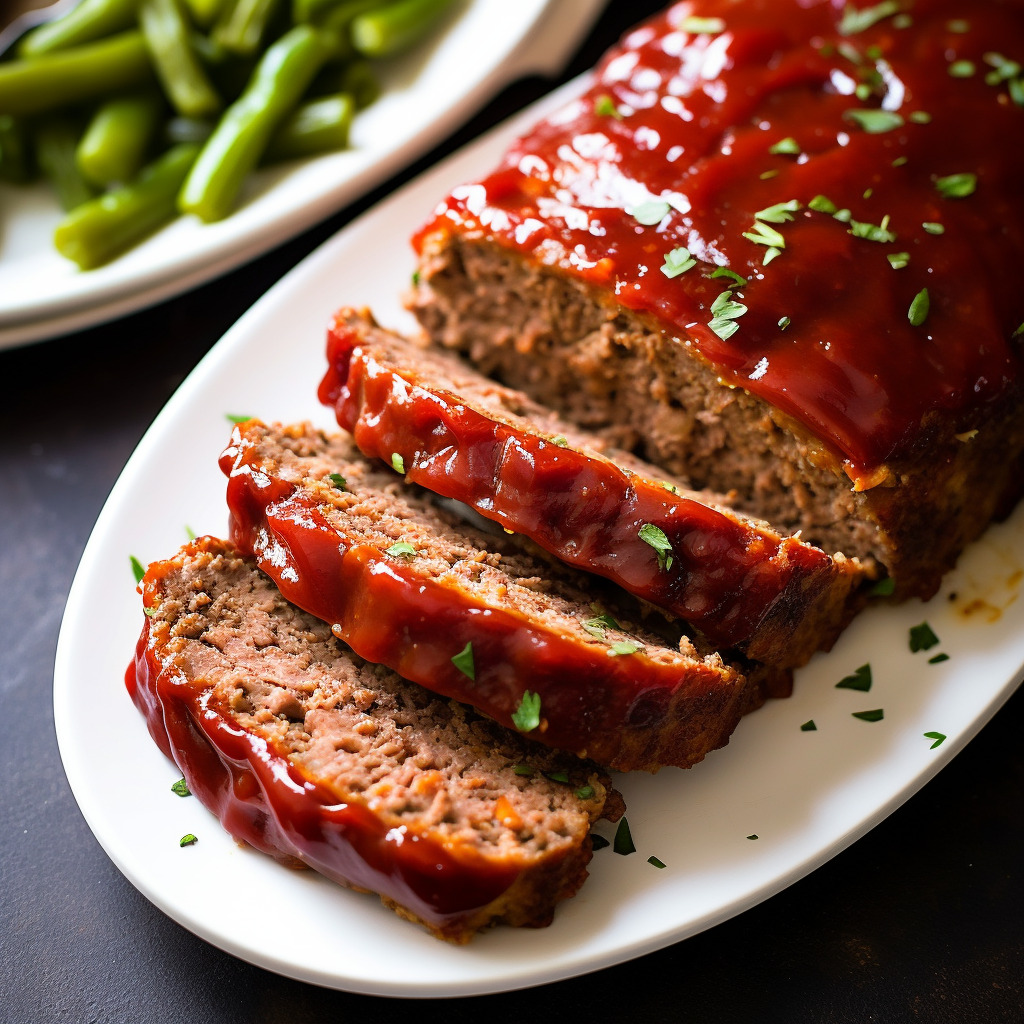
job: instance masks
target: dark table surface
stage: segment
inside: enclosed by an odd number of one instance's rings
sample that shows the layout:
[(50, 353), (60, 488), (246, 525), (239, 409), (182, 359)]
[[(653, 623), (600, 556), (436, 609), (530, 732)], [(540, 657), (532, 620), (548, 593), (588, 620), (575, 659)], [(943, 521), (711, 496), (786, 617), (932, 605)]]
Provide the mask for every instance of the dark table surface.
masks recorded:
[[(531, 79), (506, 90), (472, 123), (414, 167), (355, 205), (239, 271), (151, 309), (107, 325), (0, 353), (4, 445), (0, 453), (0, 689), (5, 723), (0, 762), (0, 1022), (313, 1022), (359, 1017), (396, 1021), (414, 1011), (430, 1019), (519, 1021), (615, 1020), (729, 1022), (1024, 1022), (1024, 692), (1018, 692), (971, 744), (933, 781), (855, 845), (773, 899), (699, 936), (598, 974), (515, 993), (435, 1002), (402, 1002), (320, 989), (248, 965), (196, 938), (149, 904), (108, 860), (81, 817), (63, 773), (54, 732), (51, 693), (54, 654), (66, 593), (97, 514), (122, 467), (156, 413), (205, 352), (269, 286), (352, 217), (428, 164), (550, 88), (551, 83)], [(660, 4), (614, 0), (563, 76), (588, 68), (627, 26)]]

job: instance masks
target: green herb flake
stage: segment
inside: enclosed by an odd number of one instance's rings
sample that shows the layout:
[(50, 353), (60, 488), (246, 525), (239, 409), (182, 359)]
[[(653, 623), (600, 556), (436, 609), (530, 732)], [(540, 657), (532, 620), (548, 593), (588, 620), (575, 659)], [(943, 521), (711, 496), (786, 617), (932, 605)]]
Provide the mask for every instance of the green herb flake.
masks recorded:
[(946, 735), (935, 731), (924, 732), (923, 736), (934, 741), (931, 745), (929, 749), (934, 749), (947, 739)]
[(608, 847), (610, 844), (606, 838), (595, 833), (591, 833), (591, 842), (592, 850), (595, 851)]
[(630, 830), (627, 819), (623, 816), (618, 823), (613, 843), (614, 852), (621, 855), (628, 855), (634, 853), (636, 849), (632, 839)]
[(411, 276), (411, 282), (414, 287), (419, 286), (421, 279), (421, 275), (419, 270), (414, 270)]
[(807, 721), (800, 726), (800, 730), (804, 732), (817, 731), (817, 726), (813, 719)]
[(852, 108), (845, 111), (843, 116), (856, 124), (864, 131), (869, 134), (882, 134), (896, 129), (904, 125), (904, 118), (896, 112), (875, 108)]
[(193, 834), (185, 834), (179, 841), (179, 846), (182, 847), (190, 846), (196, 844), (198, 841), (197, 837)]
[(651, 855), (648, 859), (647, 862), (656, 868), (660, 869), (664, 869), (667, 865), (655, 856)]
[(908, 252), (889, 253), (887, 258), (893, 269), (902, 269), (909, 265), (910, 260), (910, 256)]
[(759, 178), (761, 180), (768, 180), (777, 177), (780, 172), (776, 169), (770, 169), (760, 173)]
[(562, 769), (544, 773), (546, 778), (552, 781), (568, 784), (569, 780), (569, 776), (567, 770)]
[(891, 161), (891, 166), (895, 168), (903, 166), (908, 163), (908, 158), (905, 156), (900, 156)]
[(935, 655), (928, 659), (928, 664), (936, 664), (941, 663), (950, 659), (950, 656), (946, 653), (942, 652)]
[(609, 615), (603, 614), (598, 614), (582, 623), (582, 628), (591, 635), (603, 640), (606, 636), (606, 629), (620, 629), (619, 625), (614, 618)]
[(759, 836), (756, 834), (750, 834), (745, 837), (749, 840), (758, 840)]
[(561, 448), (568, 448), (568, 442), (564, 435), (558, 435), (550, 438), (550, 443)]
[(647, 226), (654, 226), (659, 224), (668, 214), (671, 208), (669, 204), (662, 200), (654, 200), (645, 202), (626, 211), (641, 224)]
[(541, 699), (540, 694), (525, 690), (516, 711), (510, 716), (517, 730), (524, 733), (532, 731), (540, 726)]
[(150, 618), (154, 617), (157, 613), (158, 608), (154, 607), (144, 607), (143, 610), (146, 617)]
[(956, 34), (966, 34), (970, 29), (970, 25), (968, 21), (964, 19), (952, 19), (946, 23), (947, 30)]
[(673, 563), (672, 546), (667, 536), (662, 529), (651, 523), (645, 523), (640, 528), (638, 532), (639, 539), (650, 546), (655, 550), (660, 568), (666, 570), (670, 570)]
[(761, 210), (754, 215), (758, 221), (766, 221), (770, 223), (784, 223), (793, 220), (793, 214), (801, 209), (799, 200), (793, 199), (788, 201), (782, 202)]
[(346, 490), (347, 486), (346, 478), (337, 472), (329, 474), (328, 479), (333, 486), (342, 491)]
[(183, 777), (172, 784), (170, 788), (173, 793), (179, 797), (187, 797), (191, 795), (191, 792), (188, 787), (185, 778)]
[(527, 764), (517, 764), (513, 770), (515, 775), (525, 777), (532, 777), (535, 773), (535, 769), (531, 766)]
[(912, 653), (929, 650), (940, 643), (939, 639), (928, 623), (924, 621), (918, 625), (911, 627), (909, 631), (909, 648)]
[(594, 787), (588, 784), (578, 788), (573, 792), (577, 799), (585, 801), (593, 798), (595, 794)]
[(249, 415), (226, 413), (225, 417), (228, 421), (234, 424), (242, 424), (254, 418)]
[(871, 596), (891, 596), (895, 590), (895, 580), (891, 577), (887, 577), (874, 584), (870, 591)]
[(748, 284), (748, 280), (729, 268), (725, 267), (718, 267), (708, 275), (711, 279), (726, 278), (734, 282), (737, 288), (742, 288)]
[(665, 276), (671, 279), (676, 277), (695, 266), (697, 261), (692, 257), (688, 249), (684, 247), (678, 247), (664, 254), (664, 263), (660, 269)]
[(945, 230), (944, 226), (940, 223), (936, 222), (922, 222), (922, 228), (926, 233), (934, 235), (942, 235)]
[(849, 233), (856, 237), (887, 244), (896, 241), (896, 235), (887, 229), (888, 219), (883, 220), (882, 224), (876, 225), (851, 219)]
[(780, 249), (785, 248), (785, 240), (781, 233), (761, 221), (755, 220), (751, 230), (743, 233), (744, 237), (755, 243)]
[(913, 123), (922, 124), (929, 124), (932, 119), (931, 115), (925, 111), (913, 111), (908, 116), (908, 120)]
[(962, 79), (972, 77), (976, 71), (976, 66), (972, 61), (964, 59), (954, 61), (948, 65), (947, 72), (952, 77)]
[(623, 115), (616, 105), (612, 97), (607, 94), (602, 94), (595, 99), (593, 108), (596, 116), (609, 116), (618, 120), (623, 120)]
[(1011, 80), (1008, 85), (1008, 91), (1011, 98), (1015, 105), (1020, 107), (1024, 107), (1024, 77)]
[(839, 208), (828, 197), (819, 194), (810, 200), (808, 207), (812, 210), (829, 214), (834, 216)]
[(461, 672), (471, 680), (475, 680), (475, 669), (473, 649), (471, 642), (467, 642), (464, 648), (457, 654), (451, 658), (452, 664)]
[(775, 143), (769, 147), (769, 153), (775, 155), (799, 155), (802, 150), (795, 138), (791, 137), (787, 137)]
[(678, 27), (681, 31), (693, 34), (717, 35), (725, 31), (727, 25), (723, 19), (715, 17), (701, 17), (692, 16), (683, 18)]
[(924, 323), (928, 316), (930, 308), (930, 297), (927, 287), (916, 294), (910, 305), (908, 312), (908, 319), (912, 326), (919, 326)]
[(791, 322), (791, 318), (787, 316), (783, 316), (778, 320), (777, 324), (780, 330), (785, 330), (790, 326)]
[(416, 548), (410, 543), (406, 541), (398, 541), (387, 548), (386, 553), (391, 556), (396, 558), (409, 557), (413, 557), (418, 553)]
[(884, 719), (884, 710), (880, 708), (866, 711), (852, 713), (852, 717), (868, 722), (876, 722)]
[(391, 467), (397, 472), (401, 474), (405, 474), (405, 467), (404, 458), (398, 453), (392, 453), (391, 460)]
[(641, 649), (640, 645), (633, 641), (620, 641), (611, 645), (608, 652), (610, 656), (620, 656), (633, 654)]
[(1010, 59), (996, 52), (988, 52), (983, 55), (984, 61), (994, 69), (985, 75), (985, 84), (998, 85), (1005, 81), (1009, 81), (1018, 77), (1022, 70), (1020, 63)]
[(883, 19), (900, 13), (900, 3), (896, 0), (884, 0), (871, 7), (859, 9), (847, 4), (844, 8), (842, 17), (838, 29), (841, 35), (851, 35), (864, 31)]
[(872, 675), (870, 664), (866, 663), (855, 670), (854, 674), (845, 677), (836, 684), (836, 688), (844, 688), (864, 692), (870, 691), (872, 684)]
[(146, 572), (146, 568), (136, 556), (130, 554), (130, 562), (133, 574), (136, 584), (140, 584)]
[(977, 184), (977, 176), (972, 173), (957, 173), (936, 179), (935, 186), (938, 192), (945, 198), (961, 198), (969, 196), (975, 192)]

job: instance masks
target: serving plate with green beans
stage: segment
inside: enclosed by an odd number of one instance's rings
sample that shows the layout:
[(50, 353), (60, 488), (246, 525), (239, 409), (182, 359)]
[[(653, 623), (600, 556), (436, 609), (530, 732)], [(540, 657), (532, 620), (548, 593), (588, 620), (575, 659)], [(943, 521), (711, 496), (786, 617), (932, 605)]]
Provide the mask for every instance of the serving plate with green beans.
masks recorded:
[(602, 0), (277, 0), (81, 0), (69, 12), (24, 34), (0, 58), (0, 348), (35, 340), (115, 317), (194, 287), (266, 251), (357, 198), (448, 134), (504, 84), (528, 73), (555, 73), (598, 14)]

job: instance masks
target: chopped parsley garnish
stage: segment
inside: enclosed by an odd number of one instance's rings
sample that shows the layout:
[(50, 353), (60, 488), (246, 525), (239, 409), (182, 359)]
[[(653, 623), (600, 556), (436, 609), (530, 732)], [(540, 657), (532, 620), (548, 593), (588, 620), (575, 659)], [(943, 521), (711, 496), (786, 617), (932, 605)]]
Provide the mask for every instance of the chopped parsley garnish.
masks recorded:
[(569, 783), (569, 776), (567, 771), (563, 769), (544, 773), (549, 780), (561, 783)]
[(638, 531), (638, 538), (653, 548), (657, 554), (658, 564), (661, 569), (670, 570), (673, 563), (672, 546), (663, 530), (651, 523), (645, 523)]
[(419, 270), (414, 270), (411, 276), (411, 282), (413, 286), (417, 286), (420, 284), (421, 276)]
[(606, 838), (595, 833), (591, 833), (591, 841), (592, 849), (595, 851), (608, 847), (610, 844)]
[(633, 641), (619, 641), (609, 647), (609, 655), (614, 656), (628, 655), (635, 653), (641, 649), (640, 645)]
[(813, 719), (807, 721), (800, 726), (801, 731), (807, 732), (812, 731), (817, 731), (817, 726)]
[(709, 328), (721, 338), (726, 340), (739, 329), (736, 319), (747, 312), (747, 307), (743, 304), (732, 300), (733, 290), (727, 290), (720, 293), (713, 302), (711, 308), (712, 318), (708, 324)]
[(1021, 64), (996, 52), (986, 52), (982, 58), (994, 69), (986, 74), (985, 79), (986, 84), (993, 85), (999, 85), (1004, 81), (1008, 81), (1018, 77), (1022, 72)]
[(872, 675), (870, 664), (866, 663), (855, 670), (853, 674), (845, 677), (836, 684), (836, 688), (845, 688), (865, 692), (870, 691), (872, 684)]
[(887, 215), (880, 225), (876, 225), (851, 219), (849, 233), (855, 237), (863, 238), (877, 242), (888, 243), (896, 241), (896, 235), (888, 230), (889, 219)]
[(899, 156), (892, 161), (891, 164), (892, 167), (898, 167), (906, 165), (908, 162), (908, 158), (905, 156)]
[(908, 310), (908, 319), (912, 326), (919, 326), (924, 323), (928, 316), (930, 308), (930, 296), (927, 288), (923, 288), (913, 299)]
[(588, 800), (592, 799), (595, 793), (593, 786), (588, 784), (578, 788), (574, 791), (574, 795), (581, 800)]
[(513, 770), (515, 775), (519, 776), (530, 777), (535, 774), (535, 769), (529, 765), (525, 764), (517, 764)]
[(754, 215), (757, 221), (766, 221), (770, 223), (784, 223), (793, 220), (793, 213), (801, 208), (800, 201), (792, 199), (758, 211)]
[(136, 556), (130, 554), (130, 561), (134, 577), (136, 584), (140, 583), (145, 575), (146, 571), (146, 568)]
[(748, 284), (748, 280), (729, 268), (725, 267), (718, 267), (707, 276), (713, 279), (722, 278), (727, 278), (733, 281), (739, 289)]
[(937, 747), (947, 738), (946, 735), (936, 731), (924, 732), (923, 736), (934, 741), (930, 746), (930, 749), (934, 749)]
[(186, 536), (189, 541), (193, 541), (196, 540), (196, 535), (193, 529), (186, 523), (184, 528)]
[(940, 640), (926, 621), (916, 626), (911, 627), (909, 631), (909, 650), (914, 653), (928, 650), (937, 645)]
[(636, 849), (632, 839), (629, 826), (626, 817), (622, 817), (618, 823), (613, 843), (614, 852), (621, 855), (628, 855), (634, 853)]
[(620, 629), (619, 624), (610, 615), (604, 614), (598, 614), (582, 623), (582, 627), (587, 633), (600, 639), (605, 639), (607, 628)]
[(895, 580), (891, 577), (887, 577), (877, 582), (872, 588), (870, 592), (872, 596), (889, 596), (893, 594), (895, 590)]
[(848, 4), (844, 8), (842, 18), (838, 27), (840, 34), (845, 35), (852, 35), (863, 31), (887, 17), (900, 13), (900, 3), (896, 0), (885, 0), (870, 7), (858, 9)]
[(182, 847), (193, 845), (198, 841), (197, 837), (193, 834), (185, 834), (179, 841), (179, 846)]
[(808, 206), (811, 210), (827, 213), (833, 215), (840, 209), (828, 197), (819, 194), (809, 201)]
[(664, 254), (664, 264), (660, 269), (665, 276), (671, 279), (676, 277), (695, 266), (697, 261), (691, 255), (688, 249), (684, 247), (678, 247)]
[(550, 442), (556, 446), (562, 448), (566, 448), (569, 446), (566, 438), (562, 435), (557, 435), (557, 436), (550, 438)]
[(347, 486), (347, 482), (344, 476), (336, 472), (329, 474), (328, 479), (334, 487), (340, 490), (346, 490)]
[(251, 415), (233, 414), (227, 413), (229, 414), (225, 414), (227, 420), (232, 423), (237, 424), (245, 423), (246, 422), (253, 418)]
[(641, 224), (648, 226), (654, 226), (660, 223), (663, 218), (668, 215), (671, 208), (669, 203), (662, 200), (650, 200), (626, 211)]
[(401, 474), (405, 474), (405, 469), (404, 458), (398, 453), (392, 453), (391, 460), (392, 469)]
[(877, 709), (852, 713), (852, 717), (868, 722), (876, 722), (884, 719), (884, 709)]
[(471, 642), (467, 642), (464, 648), (457, 654), (451, 658), (452, 664), (462, 673), (472, 680), (475, 680), (475, 668), (473, 650)]
[(942, 652), (935, 655), (928, 659), (928, 664), (937, 664), (949, 660), (950, 656), (946, 653)]
[(911, 122), (919, 124), (926, 124), (930, 123), (932, 119), (930, 114), (925, 111), (914, 111), (909, 114), (908, 118)]
[(944, 233), (945, 229), (941, 223), (935, 222), (922, 222), (922, 228), (929, 234), (936, 235), (940, 235)]
[(751, 834), (745, 837), (749, 840), (758, 840), (759, 836), (756, 834)]
[(537, 728), (540, 724), (541, 699), (539, 694), (528, 690), (523, 693), (519, 706), (511, 717), (513, 723), (520, 732), (529, 732)]
[(791, 137), (787, 137), (769, 147), (769, 153), (775, 155), (797, 155), (801, 152), (801, 148), (795, 138)]
[(938, 178), (935, 182), (936, 188), (944, 198), (961, 198), (969, 196), (976, 190), (977, 178), (974, 173), (958, 173)]
[(647, 862), (653, 866), (659, 869), (663, 869), (666, 867), (665, 863), (655, 856), (653, 855), (649, 857)]
[(976, 68), (975, 64), (971, 60), (962, 59), (954, 61), (948, 65), (947, 71), (950, 76), (956, 78), (967, 78), (971, 77), (975, 74)]
[(607, 94), (602, 94), (595, 99), (593, 108), (595, 115), (602, 116), (609, 116), (619, 120), (623, 120), (623, 115), (616, 105), (612, 97)]
[(743, 236), (756, 244), (764, 245), (772, 248), (781, 249), (785, 247), (785, 240), (780, 232), (761, 221), (756, 220), (749, 232), (743, 232)]
[(414, 557), (417, 553), (417, 549), (410, 543), (406, 541), (398, 541), (387, 548), (385, 552), (393, 557)]
[(910, 260), (910, 256), (908, 252), (899, 252), (897, 253), (890, 253), (887, 257), (893, 269), (902, 269), (909, 265)]
[(900, 127), (904, 124), (904, 118), (896, 112), (875, 108), (852, 108), (845, 111), (843, 116), (852, 121), (868, 134), (880, 134), (888, 132)]
[(1015, 337), (1024, 336), (1024, 322), (1022, 322), (1015, 330), (1010, 337)]
[(715, 17), (701, 17), (691, 16), (683, 19), (678, 27), (682, 31), (693, 34), (702, 34), (713, 35), (722, 33), (727, 26), (723, 19)]
[(778, 326), (780, 330), (784, 330), (789, 327), (791, 323), (791, 319), (787, 316), (782, 316), (778, 321)]
[(183, 777), (171, 785), (171, 791), (179, 797), (186, 797), (191, 795), (191, 792), (188, 787), (185, 778)]

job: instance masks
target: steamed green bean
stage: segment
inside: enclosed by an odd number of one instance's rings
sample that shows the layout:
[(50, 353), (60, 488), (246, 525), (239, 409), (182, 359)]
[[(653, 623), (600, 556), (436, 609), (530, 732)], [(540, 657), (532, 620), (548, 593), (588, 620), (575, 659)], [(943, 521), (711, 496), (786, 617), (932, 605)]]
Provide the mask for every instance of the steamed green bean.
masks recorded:
[(76, 162), (83, 176), (94, 185), (104, 187), (114, 183), (125, 183), (134, 178), (145, 161), (146, 152), (160, 125), (164, 109), (164, 101), (158, 93), (142, 93), (137, 95), (119, 96), (106, 101), (97, 109), (88, 125), (76, 151)]

